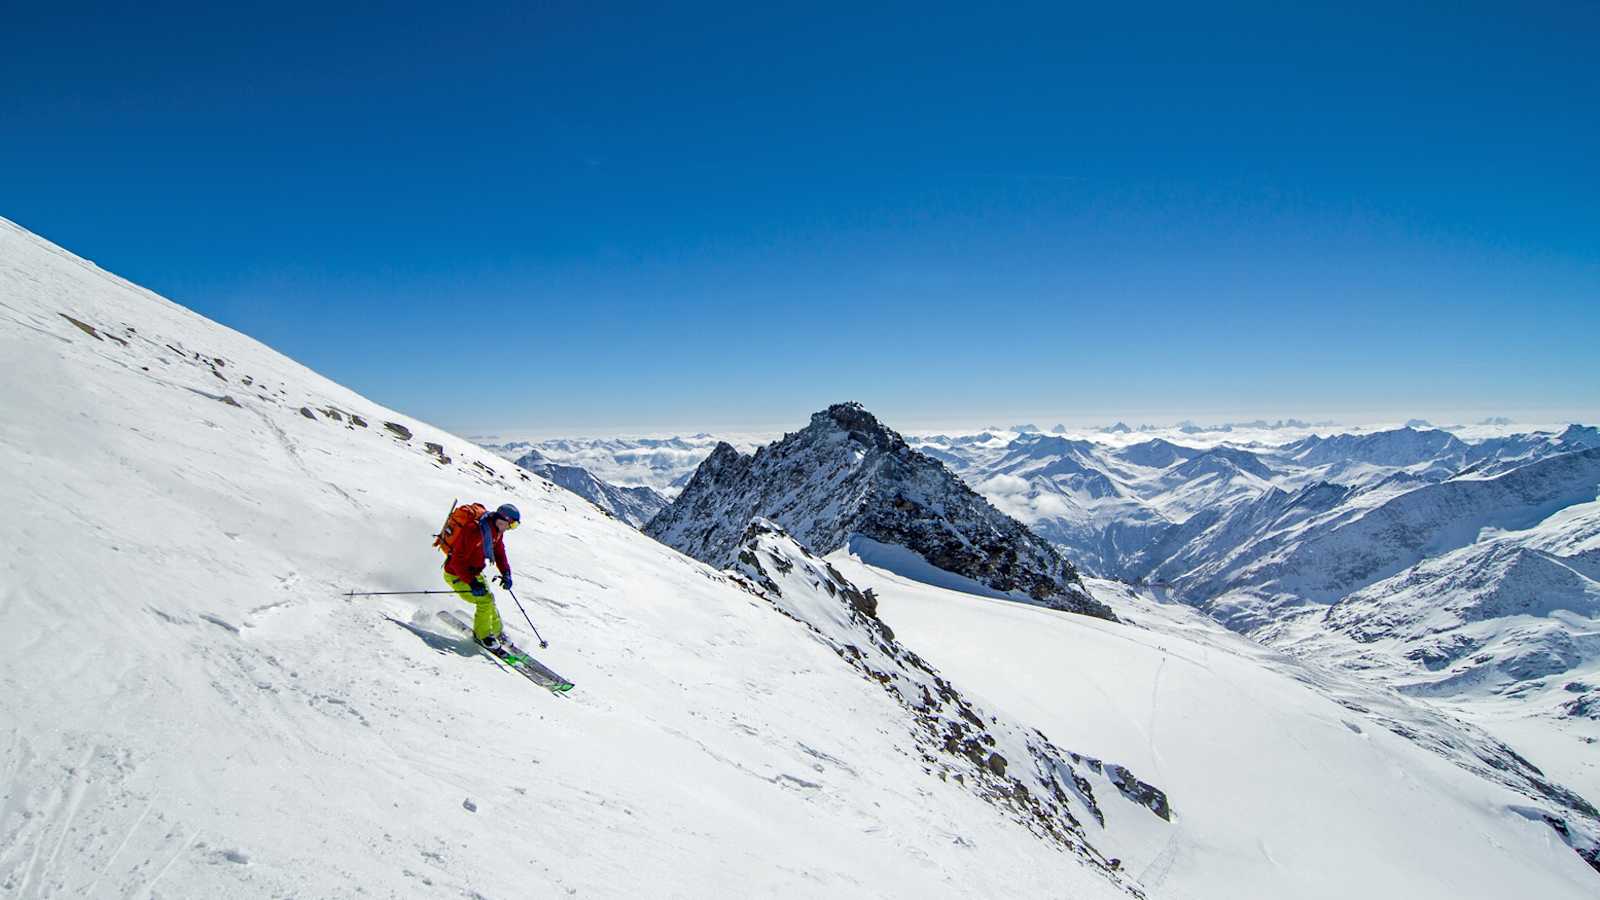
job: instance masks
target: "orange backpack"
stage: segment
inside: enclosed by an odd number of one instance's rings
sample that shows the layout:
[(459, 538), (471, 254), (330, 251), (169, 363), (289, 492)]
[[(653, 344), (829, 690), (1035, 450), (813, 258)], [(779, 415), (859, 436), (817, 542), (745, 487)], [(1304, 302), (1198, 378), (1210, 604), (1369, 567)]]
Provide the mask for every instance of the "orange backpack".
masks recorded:
[(478, 521), (488, 511), (484, 505), (475, 503), (462, 506), (453, 505), (439, 533), (435, 535), (433, 545), (448, 555), (462, 530), (475, 528)]

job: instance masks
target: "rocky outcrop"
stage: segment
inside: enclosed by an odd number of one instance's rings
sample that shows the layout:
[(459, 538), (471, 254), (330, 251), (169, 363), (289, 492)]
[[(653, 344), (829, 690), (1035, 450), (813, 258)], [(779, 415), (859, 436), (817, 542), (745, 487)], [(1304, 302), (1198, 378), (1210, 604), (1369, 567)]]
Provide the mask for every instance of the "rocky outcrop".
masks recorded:
[(811, 552), (775, 523), (758, 517), (742, 532), (730, 573), (746, 589), (770, 602), (778, 611), (806, 625), (812, 634), (873, 683), (877, 683), (910, 713), (925, 770), (934, 777), (961, 785), (1039, 835), (1078, 855), (1139, 896), (1137, 889), (1117, 878), (1118, 862), (1107, 845), (1107, 813), (1097, 798), (1096, 787), (1115, 798), (1118, 794), (1162, 820), (1171, 820), (1166, 794), (1121, 767), (1057, 748), (1044, 734), (973, 702), (923, 658), (902, 644), (877, 614), (876, 598), (847, 581), (830, 563)]

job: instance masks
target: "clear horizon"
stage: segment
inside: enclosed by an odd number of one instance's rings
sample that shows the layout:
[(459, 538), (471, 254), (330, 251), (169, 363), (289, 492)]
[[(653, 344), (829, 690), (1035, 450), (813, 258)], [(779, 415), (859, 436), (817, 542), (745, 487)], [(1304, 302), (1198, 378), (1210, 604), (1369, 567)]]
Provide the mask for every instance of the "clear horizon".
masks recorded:
[(265, 17), (199, 3), (93, 16), (43, 6), (17, 11), (0, 71), (9, 88), (0, 119), (0, 214), (117, 274), (254, 337), (365, 395), (461, 434), (790, 430), (833, 401), (857, 399), (899, 430), (1256, 419), (1469, 424), (1494, 415), (1542, 423), (1600, 420), (1600, 117), (1599, 6), (1554, 2), (1521, 8), (1469, 3), (1450, 10), (1143, 7), (1131, 11), (1026, 4), (974, 13), (915, 8), (809, 8), (803, 16), (738, 6), (507, 9), (394, 5), (381, 17), (336, 8), (284, 6)]

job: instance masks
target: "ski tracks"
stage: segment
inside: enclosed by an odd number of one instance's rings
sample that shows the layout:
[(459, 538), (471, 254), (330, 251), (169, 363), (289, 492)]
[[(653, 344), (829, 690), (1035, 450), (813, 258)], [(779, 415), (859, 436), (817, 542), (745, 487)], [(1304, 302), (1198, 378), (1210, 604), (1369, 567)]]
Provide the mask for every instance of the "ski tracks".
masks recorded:
[[(137, 792), (130, 783), (138, 772), (128, 751), (68, 734), (58, 746), (35, 746), (19, 736), (11, 745), (6, 768), (6, 793), (0, 797), (0, 895), (18, 900), (44, 900), (48, 898), (151, 897), (157, 883), (194, 844), (200, 829), (184, 830), (159, 809), (155, 799)], [(149, 878), (146, 871), (159, 860), (160, 868)]]
[(53, 847), (43, 866), (44, 871), (55, 871), (63, 847), (79, 816), (88, 787), (88, 769), (97, 749), (90, 747), (75, 768), (68, 770), (69, 780), (66, 788), (61, 815), (62, 822), (60, 830)]
[[(16, 897), (26, 900), (48, 896), (53, 892), (48, 882), (56, 875), (56, 867), (69, 833), (73, 831), (87, 789), (86, 774), (95, 749), (89, 748), (75, 766), (64, 767), (65, 779), (42, 789), (28, 787), (31, 772), (23, 769), (34, 754), (20, 736), (13, 752), (15, 759), (10, 779), (11, 790), (4, 808), (6, 843), (0, 850), (0, 865), (7, 866), (0, 887), (15, 891)], [(26, 861), (19, 866), (12, 860), (26, 853)], [(18, 816), (22, 821), (14, 826), (12, 820)]]
[(155, 874), (135, 895), (140, 900), (150, 900), (157, 883), (188, 850), (194, 845), (200, 834), (200, 829), (196, 828), (191, 832), (189, 837)]
[(94, 889), (106, 875), (116, 860), (127, 847), (134, 835), (142, 825), (155, 805), (153, 799), (146, 802), (139, 815), (125, 833), (123, 839), (112, 852), (84, 892), (86, 896), (93, 896)]
[(1158, 748), (1156, 739), (1160, 689), (1164, 672), (1167, 665), (1167, 656), (1164, 651), (1152, 680), (1148, 719), (1146, 727), (1146, 736), (1152, 761), (1155, 765), (1157, 780), (1162, 775), (1161, 754)]
[(1138, 884), (1152, 898), (1157, 897), (1167, 900), (1182, 900), (1192, 895), (1176, 886), (1171, 889), (1163, 889), (1185, 846), (1183, 826), (1176, 822), (1174, 828), (1166, 844), (1137, 877)]
[(1139, 884), (1152, 893), (1159, 890), (1169, 875), (1178, 854), (1179, 844), (1178, 834), (1175, 830), (1164, 848), (1145, 868), (1138, 877)]
[(364, 505), (338, 485), (327, 480), (304, 461), (290, 436), (276, 423), (266, 411), (257, 409), (252, 406), (250, 408), (275, 435), (290, 460), (307, 478), (325, 485), (349, 502), (357, 509), (365, 509)]

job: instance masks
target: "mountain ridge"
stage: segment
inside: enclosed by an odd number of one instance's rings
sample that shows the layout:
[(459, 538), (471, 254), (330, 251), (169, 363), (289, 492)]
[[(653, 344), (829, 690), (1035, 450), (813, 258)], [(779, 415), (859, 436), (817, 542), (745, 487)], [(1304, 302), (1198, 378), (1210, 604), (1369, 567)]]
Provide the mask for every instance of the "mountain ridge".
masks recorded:
[(752, 518), (764, 517), (780, 524), (811, 550), (823, 555), (845, 545), (853, 535), (909, 549), (937, 568), (971, 578), (1001, 593), (1012, 593), (1064, 610), (1109, 618), (1110, 610), (1087, 595), (1074, 569), (1054, 548), (982, 498), (937, 460), (913, 450), (898, 433), (886, 428), (858, 403), (838, 403), (813, 415), (808, 426), (746, 456), (721, 442), (697, 470), (678, 498), (646, 526), (645, 533), (713, 566), (732, 563), (740, 539)]

